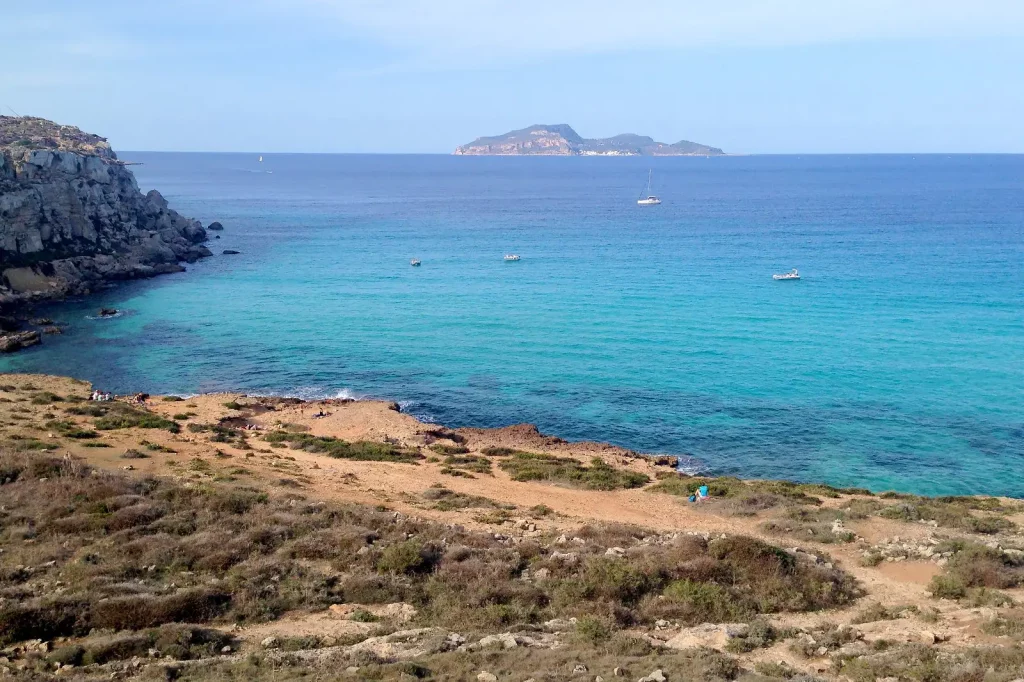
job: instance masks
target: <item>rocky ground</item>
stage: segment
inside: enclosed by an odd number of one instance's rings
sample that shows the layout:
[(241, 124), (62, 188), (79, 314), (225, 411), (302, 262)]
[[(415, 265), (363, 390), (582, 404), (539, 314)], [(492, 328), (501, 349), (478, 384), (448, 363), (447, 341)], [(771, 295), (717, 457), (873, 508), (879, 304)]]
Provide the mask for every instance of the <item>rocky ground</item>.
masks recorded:
[[(672, 465), (599, 443), (567, 443), (523, 426), (492, 430), (451, 429), (419, 422), (386, 402), (307, 401), (226, 394), (148, 399), (144, 405), (85, 401), (92, 387), (70, 379), (21, 375), (0, 376), (0, 671), (21, 678), (264, 679), (612, 680), (822, 679), (1013, 680), (1024, 676), (1024, 611), (1016, 605), (1024, 594), (1024, 514), (1018, 501), (994, 498), (933, 498), (777, 482), (683, 476)], [(690, 504), (689, 492), (708, 484), (712, 500)]]

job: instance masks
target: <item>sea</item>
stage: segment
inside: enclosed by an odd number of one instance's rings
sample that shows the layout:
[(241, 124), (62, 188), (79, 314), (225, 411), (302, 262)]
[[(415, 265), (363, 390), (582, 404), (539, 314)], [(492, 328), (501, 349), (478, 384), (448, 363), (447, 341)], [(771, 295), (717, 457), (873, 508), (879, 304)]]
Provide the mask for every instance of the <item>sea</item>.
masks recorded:
[[(450, 426), (496, 427), (525, 421), (564, 439), (605, 441), (644, 452), (681, 455), (684, 471), (807, 481), (927, 494), (994, 494), (1024, 497), (1024, 155), (916, 155), (674, 157), (461, 157), (442, 155), (278, 155), (128, 152), (141, 189), (158, 188), (180, 213), (224, 226), (208, 243), (215, 254), (180, 273), (131, 283), (40, 311), (69, 325), (65, 333), (0, 361), (0, 371), (72, 374), (108, 391), (188, 394), (226, 390), (307, 397), (353, 396), (395, 400), (411, 415)], [(661, 206), (637, 206), (650, 172)], [(800, 281), (774, 281), (771, 274), (799, 268)], [(98, 319), (100, 306), (123, 311), (115, 318)]]

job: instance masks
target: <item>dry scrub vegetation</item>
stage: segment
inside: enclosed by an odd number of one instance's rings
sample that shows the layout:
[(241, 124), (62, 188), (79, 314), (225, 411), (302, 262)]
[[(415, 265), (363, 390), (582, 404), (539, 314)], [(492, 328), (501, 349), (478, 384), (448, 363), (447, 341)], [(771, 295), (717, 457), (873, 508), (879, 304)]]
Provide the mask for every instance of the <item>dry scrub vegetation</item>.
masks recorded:
[[(1018, 529), (1021, 507), (1013, 501), (967, 497), (932, 498), (808, 484), (658, 473), (604, 453), (547, 452), (539, 441), (477, 440), (479, 434), (426, 429), (429, 438), (381, 437), (393, 423), (375, 433), (326, 429), (326, 419), (306, 420), (290, 403), (229, 396), (164, 401), (148, 407), (84, 401), (89, 386), (40, 378), (40, 384), (0, 385), (0, 670), (20, 678), (237, 680), (263, 679), (474, 680), (483, 671), (509, 682), (623, 677), (635, 680), (659, 668), (668, 680), (809, 680), (808, 675), (864, 681), (890, 677), (930, 682), (1005, 682), (1024, 677), (1024, 617), (1015, 604), (1024, 583), (1024, 545)], [(650, 521), (659, 530), (597, 520), (566, 501), (669, 514)], [(913, 590), (879, 591), (880, 562), (905, 561), (929, 569)], [(971, 639), (948, 640), (954, 616), (970, 610)], [(713, 499), (697, 505), (684, 502), (700, 485), (708, 485)], [(84, 459), (134, 472), (128, 475), (90, 468)], [(922, 627), (938, 631), (931, 645), (915, 643)], [(354, 498), (404, 509), (344, 503)], [(406, 484), (382, 491), (389, 476)]]
[[(575, 617), (593, 623), (589, 647), (630, 647), (615, 632), (667, 617), (688, 624), (749, 619), (764, 613), (825, 608), (849, 603), (859, 594), (851, 578), (839, 570), (801, 561), (760, 541), (737, 536), (707, 541), (694, 536), (662, 537), (628, 526), (583, 526), (570, 551), (553, 542), (510, 540), (362, 506), (332, 506), (243, 487), (183, 486), (166, 481), (101, 473), (75, 461), (7, 451), (0, 456), (0, 496), (4, 566), (0, 579), (0, 645), (35, 639), (53, 643), (52, 650), (31, 660), (41, 671), (56, 663), (94, 665), (156, 651), (179, 660), (208, 656), (230, 645), (230, 636), (211, 626), (265, 622), (296, 610), (321, 610), (334, 603), (381, 604), (404, 602), (418, 607), (417, 625), (456, 629), (465, 635), (536, 626), (551, 619)], [(465, 500), (437, 491), (437, 503), (482, 504), (479, 500)], [(716, 669), (732, 671), (727, 661), (697, 656)], [(606, 555), (611, 547), (622, 547), (624, 556)]]

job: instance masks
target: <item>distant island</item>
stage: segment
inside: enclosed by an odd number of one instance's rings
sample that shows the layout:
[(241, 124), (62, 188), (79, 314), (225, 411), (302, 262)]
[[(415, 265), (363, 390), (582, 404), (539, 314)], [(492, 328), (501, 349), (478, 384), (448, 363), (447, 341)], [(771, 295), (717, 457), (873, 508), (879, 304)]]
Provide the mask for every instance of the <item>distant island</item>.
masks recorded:
[(587, 139), (582, 137), (568, 124), (545, 125), (537, 124), (526, 128), (491, 137), (481, 137), (469, 143), (456, 148), (454, 155), (536, 155), (627, 156), (710, 156), (725, 155), (722, 149), (684, 140), (672, 144), (655, 141), (652, 137), (628, 133), (606, 138)]

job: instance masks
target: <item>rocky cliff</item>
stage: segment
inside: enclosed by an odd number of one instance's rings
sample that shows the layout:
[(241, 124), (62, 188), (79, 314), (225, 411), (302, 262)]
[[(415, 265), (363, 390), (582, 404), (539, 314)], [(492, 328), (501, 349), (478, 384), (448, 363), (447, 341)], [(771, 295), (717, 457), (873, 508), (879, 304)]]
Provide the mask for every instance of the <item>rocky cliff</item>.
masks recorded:
[(564, 155), (647, 156), (700, 156), (723, 155), (722, 149), (684, 140), (672, 144), (659, 142), (650, 137), (627, 133), (607, 138), (583, 138), (568, 124), (545, 125), (539, 124), (501, 135), (481, 138), (456, 148), (454, 155)]
[(165, 199), (155, 190), (142, 194), (131, 171), (117, 157), (104, 138), (38, 118), (0, 116), (0, 310), (9, 311), (29, 302), (87, 293), (112, 281), (182, 271), (181, 261), (190, 262), (212, 254), (204, 245), (207, 235), (201, 224), (170, 209)]

